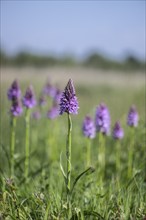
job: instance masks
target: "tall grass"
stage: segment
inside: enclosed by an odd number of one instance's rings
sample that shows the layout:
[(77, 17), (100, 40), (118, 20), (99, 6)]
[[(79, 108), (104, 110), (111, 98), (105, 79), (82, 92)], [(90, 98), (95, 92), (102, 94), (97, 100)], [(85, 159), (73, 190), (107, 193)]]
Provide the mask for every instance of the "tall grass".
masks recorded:
[[(77, 86), (76, 91), (80, 105), (79, 114), (72, 117), (73, 124), (72, 137), (72, 182), (70, 182), (70, 189), (74, 188), (70, 199), (71, 207), (71, 215), (70, 219), (123, 219), (129, 220), (130, 219), (144, 220), (146, 217), (146, 186), (145, 157), (146, 147), (145, 142), (144, 99), (144, 88), (135, 89), (129, 88), (123, 90), (122, 88), (106, 87), (99, 87)], [(64, 153), (66, 150), (65, 141), (67, 129), (66, 120), (66, 115), (60, 116), (54, 121), (49, 120), (45, 118), (48, 106), (41, 110), (43, 116), (39, 121), (31, 118), (30, 143), (30, 161), (29, 180), (25, 181), (24, 175), (25, 145), (25, 130), (24, 115), (17, 120), (17, 125), (15, 131), (15, 151), (14, 155), (15, 161), (14, 171), (16, 172), (12, 180), (9, 175), (9, 164), (10, 160), (9, 149), (9, 138), (11, 133), (9, 125), (9, 114), (7, 114), (10, 105), (6, 99), (6, 91), (9, 85), (3, 84), (1, 91), (1, 101), (2, 105), (1, 114), (1, 123), (0, 158), (0, 218), (5, 219), (33, 219), (37, 220), (66, 219), (66, 187), (61, 173), (59, 159), (62, 151), (62, 167), (66, 167), (66, 158)], [(105, 102), (109, 108), (111, 114), (112, 124), (119, 118), (125, 133), (124, 139), (120, 142), (120, 166), (115, 159), (117, 151), (116, 146), (116, 141), (109, 135), (104, 143), (104, 176), (103, 181), (99, 181), (101, 177), (99, 172), (101, 169), (98, 162), (98, 152), (99, 142), (97, 137), (92, 141), (90, 146), (91, 154), (91, 164), (95, 167), (84, 172), (87, 158), (83, 152), (85, 144), (85, 140), (81, 131), (82, 121), (84, 117), (88, 113), (94, 117), (95, 113), (95, 109), (101, 101)], [(132, 173), (127, 178), (128, 162), (128, 147), (131, 134), (126, 124), (126, 115), (130, 105), (134, 103), (136, 105), (141, 118), (136, 133), (132, 146), (133, 150), (132, 158)], [(41, 85), (34, 82), (35, 91), (39, 94)], [(25, 82), (22, 91), (26, 86)], [(48, 155), (49, 151), (53, 155)]]

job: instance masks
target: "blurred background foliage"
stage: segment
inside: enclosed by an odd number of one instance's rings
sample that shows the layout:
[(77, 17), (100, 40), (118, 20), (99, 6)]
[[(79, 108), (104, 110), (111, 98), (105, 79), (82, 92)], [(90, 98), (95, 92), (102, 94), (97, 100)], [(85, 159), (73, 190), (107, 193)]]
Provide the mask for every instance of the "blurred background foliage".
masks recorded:
[(71, 67), (78, 66), (84, 67), (105, 69), (116, 70), (126, 70), (130, 71), (145, 70), (145, 61), (139, 59), (135, 56), (130, 54), (125, 57), (125, 59), (119, 61), (117, 60), (111, 59), (105, 56), (100, 53), (94, 53), (88, 54), (83, 60), (77, 59), (73, 56), (69, 55), (60, 56), (46, 55), (39, 55), (34, 53), (26, 52), (28, 51), (24, 52), (23, 51), (11, 56), (6, 54), (4, 50), (0, 49), (0, 54), (1, 66), (8, 66), (23, 67), (24, 66), (42, 67), (65, 66)]

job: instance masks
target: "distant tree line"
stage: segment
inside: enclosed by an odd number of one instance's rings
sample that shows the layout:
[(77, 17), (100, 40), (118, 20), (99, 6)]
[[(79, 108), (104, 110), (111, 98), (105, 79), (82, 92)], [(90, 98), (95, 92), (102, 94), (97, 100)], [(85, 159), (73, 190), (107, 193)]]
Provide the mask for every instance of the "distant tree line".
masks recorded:
[(21, 52), (14, 56), (9, 56), (2, 50), (0, 50), (0, 61), (1, 66), (14, 66), (18, 67), (29, 66), (42, 67), (51, 66), (49, 67), (58, 66), (67, 66), (71, 67), (76, 66), (80, 66), (92, 68), (110, 69), (125, 70), (133, 70), (131, 71), (138, 70), (144, 70), (145, 68), (145, 62), (140, 60), (132, 55), (130, 55), (124, 60), (120, 62), (120, 61), (110, 59), (100, 54), (96, 53), (90, 55), (83, 60), (82, 61), (78, 60), (71, 56), (61, 56), (63, 57), (47, 56), (37, 55), (32, 53), (26, 52)]

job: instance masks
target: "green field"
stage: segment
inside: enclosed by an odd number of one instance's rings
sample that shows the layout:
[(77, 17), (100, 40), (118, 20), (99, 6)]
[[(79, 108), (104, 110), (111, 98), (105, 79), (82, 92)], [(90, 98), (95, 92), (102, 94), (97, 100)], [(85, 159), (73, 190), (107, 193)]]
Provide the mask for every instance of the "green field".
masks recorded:
[[(145, 113), (145, 77), (143, 73), (106, 72), (98, 70), (53, 68), (51, 69), (15, 69), (7, 68), (1, 70), (1, 100), (0, 111), (1, 115), (0, 160), (0, 219), (4, 219), (9, 220), (13, 219), (48, 220), (82, 219), (129, 220), (142, 220), (146, 219), (146, 170)], [(120, 170), (117, 172), (115, 163), (117, 150), (117, 144), (111, 135), (105, 138), (105, 152), (106, 164), (103, 178), (101, 178), (101, 168), (98, 160), (99, 148), (99, 134), (91, 142), (91, 168), (76, 182), (71, 198), (71, 212), (69, 218), (66, 201), (66, 188), (60, 166), (60, 160), (65, 171), (66, 169), (66, 149), (67, 123), (67, 113), (52, 120), (46, 118), (46, 113), (52, 104), (51, 98), (47, 96), (47, 106), (41, 109), (42, 118), (38, 120), (31, 118), (30, 133), (30, 162), (29, 177), (26, 182), (24, 175), (25, 145), (25, 108), (22, 116), (17, 119), (15, 146), (15, 176), (11, 180), (9, 172), (10, 155), (9, 151), (10, 145), (10, 135), (11, 131), (9, 110), (11, 105), (7, 98), (7, 91), (14, 79), (18, 78), (23, 96), (29, 83), (33, 85), (35, 92), (37, 98), (49, 76), (53, 84), (58, 86), (63, 91), (69, 78), (73, 79), (79, 103), (79, 111), (78, 115), (72, 115), (72, 121), (73, 125), (72, 132), (72, 161), (71, 186), (79, 174), (88, 169), (86, 162), (86, 152), (87, 140), (82, 133), (82, 123), (85, 116), (90, 115), (94, 120), (96, 108), (101, 102), (105, 102), (109, 109), (111, 117), (111, 130), (116, 121), (119, 120), (124, 130), (124, 137), (120, 142), (119, 154), (120, 156)], [(128, 111), (132, 104), (135, 104), (140, 117), (138, 127), (135, 128), (133, 138), (131, 128), (127, 126), (126, 121)], [(133, 157), (133, 170), (131, 177), (127, 177), (129, 150), (132, 142), (134, 152)], [(39, 108), (35, 106), (35, 111)]]

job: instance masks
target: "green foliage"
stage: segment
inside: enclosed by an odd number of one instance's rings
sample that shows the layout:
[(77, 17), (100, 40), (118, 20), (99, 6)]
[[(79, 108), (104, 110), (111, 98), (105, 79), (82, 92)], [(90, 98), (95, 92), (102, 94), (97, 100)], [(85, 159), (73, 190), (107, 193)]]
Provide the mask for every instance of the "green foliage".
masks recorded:
[(99, 68), (103, 69), (126, 70), (130, 70), (134, 71), (139, 70), (144, 70), (145, 68), (145, 62), (137, 59), (137, 58), (131, 55), (130, 55), (123, 61), (112, 60), (100, 54), (96, 53), (94, 53), (90, 55), (82, 61), (76, 60), (73, 56), (67, 55), (59, 57), (46, 55), (47, 56), (32, 54), (34, 53), (25, 52), (21, 52), (16, 55), (11, 57), (6, 55), (4, 51), (0, 50), (1, 64), (3, 66), (14, 66), (18, 67), (29, 66), (42, 67), (51, 66), (70, 66), (68, 67), (77, 66), (83, 66), (91, 68)]
[(135, 57), (131, 55), (129, 55), (125, 61), (124, 63), (126, 67), (127, 65), (127, 69), (145, 69), (145, 63), (139, 60)]
[(110, 60), (107, 58), (106, 58), (101, 55), (97, 54), (92, 54), (85, 60), (84, 64), (87, 66), (91, 67), (104, 69), (108, 69), (111, 68), (109, 69), (115, 68), (113, 69), (118, 68), (116, 69), (120, 68), (119, 69), (122, 67), (122, 63), (120, 63), (117, 61)]
[(96, 68), (107, 69), (131, 70), (135, 71), (136, 70), (144, 70), (145, 68), (145, 62), (143, 61), (138, 60), (137, 58), (131, 55), (128, 56), (125, 61), (119, 61), (108, 59), (108, 58), (96, 53), (94, 54), (92, 54), (89, 56), (87, 58), (84, 62), (84, 65), (88, 67), (92, 67)]

